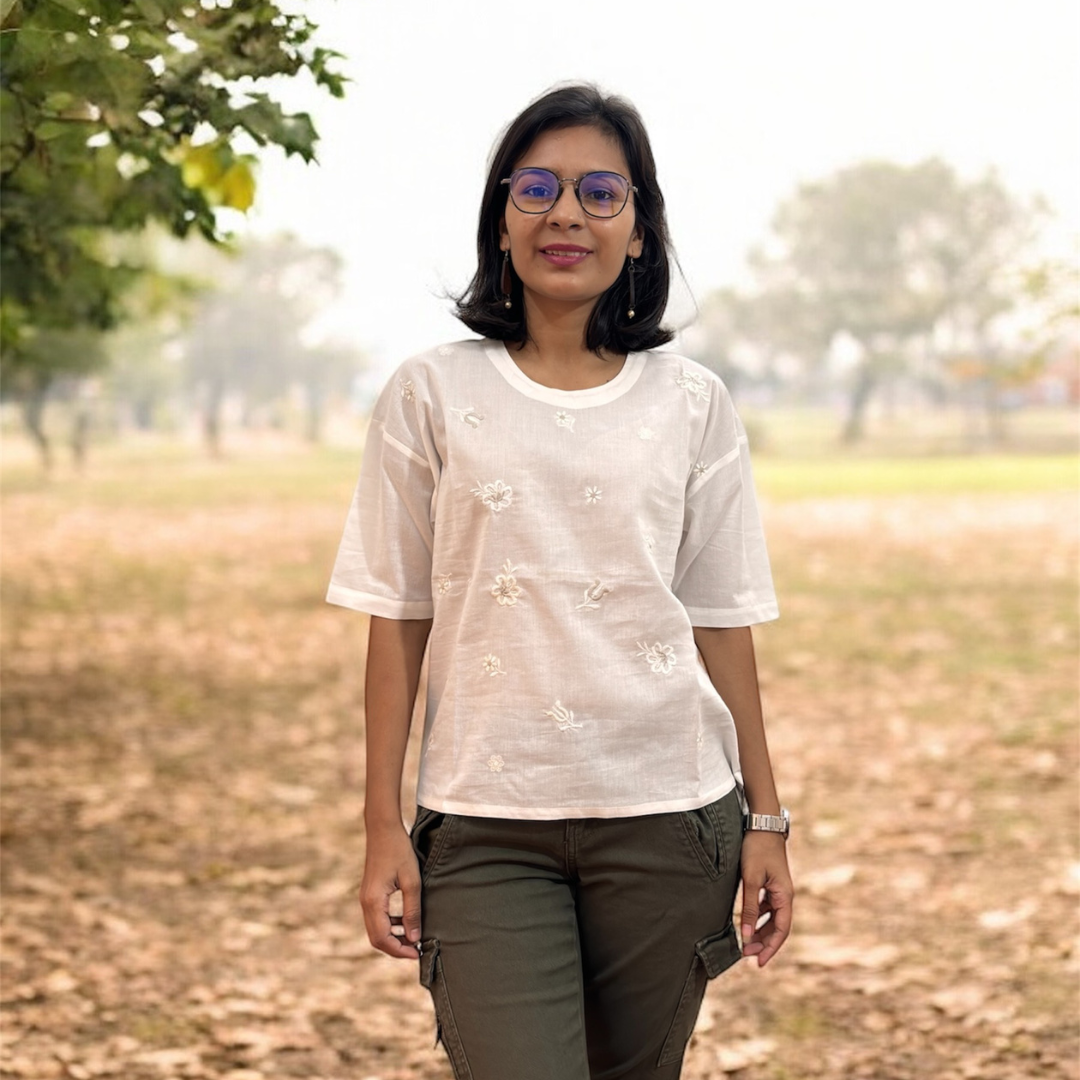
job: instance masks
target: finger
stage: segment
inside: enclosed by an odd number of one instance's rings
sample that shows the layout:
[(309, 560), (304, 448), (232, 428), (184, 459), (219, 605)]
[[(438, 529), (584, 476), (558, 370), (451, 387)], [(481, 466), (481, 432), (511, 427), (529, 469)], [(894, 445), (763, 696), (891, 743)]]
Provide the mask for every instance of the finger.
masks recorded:
[(772, 910), (770, 920), (762, 935), (763, 948), (758, 954), (758, 967), (764, 967), (780, 949), (789, 936), (792, 923), (792, 906), (791, 897), (780, 894), (768, 897)]
[(419, 941), (421, 937), (421, 885), (419, 877), (403, 876), (401, 881), (402, 903), (402, 922), (407, 940), (414, 943)]
[(361, 899), (365, 925), (369, 941), (373, 947), (394, 958), (409, 959), (416, 959), (419, 953), (413, 946), (403, 942), (393, 931), (393, 925), (389, 912), (389, 895), (384, 892), (362, 894)]
[(759, 951), (754, 940), (761, 908), (761, 892), (759, 884), (743, 878), (743, 901), (741, 919), (741, 933), (743, 944), (743, 955), (752, 955)]

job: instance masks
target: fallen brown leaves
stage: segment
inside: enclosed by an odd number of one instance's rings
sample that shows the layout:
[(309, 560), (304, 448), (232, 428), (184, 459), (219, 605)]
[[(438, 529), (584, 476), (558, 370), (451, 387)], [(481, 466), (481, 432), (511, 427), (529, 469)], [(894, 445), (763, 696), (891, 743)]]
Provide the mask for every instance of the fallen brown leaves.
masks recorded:
[[(338, 505), (247, 505), (166, 509), (96, 505), (91, 494), (63, 488), (10, 495), (4, 507), (4, 1031), (0, 1075), (23, 1078), (425, 1080), (450, 1077), (413, 967), (376, 956), (365, 943), (353, 896), (362, 863), (362, 620), (320, 602), (344, 509)], [(791, 848), (799, 885), (796, 936), (764, 974), (742, 964), (712, 986), (685, 1064), (686, 1079), (1016, 1080), (1077, 1074), (1077, 956), (1075, 507), (1062, 497), (837, 500), (772, 507), (768, 525), (785, 618), (757, 634), (774, 758), (796, 824)]]

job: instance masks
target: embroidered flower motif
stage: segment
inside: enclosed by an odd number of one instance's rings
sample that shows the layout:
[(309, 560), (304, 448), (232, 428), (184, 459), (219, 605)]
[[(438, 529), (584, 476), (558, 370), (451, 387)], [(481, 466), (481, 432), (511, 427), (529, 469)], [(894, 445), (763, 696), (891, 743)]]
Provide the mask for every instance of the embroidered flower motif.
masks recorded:
[(404, 400), (411, 402), (415, 400), (415, 388), (413, 380), (399, 379), (401, 394)]
[(452, 585), (451, 574), (440, 574), (438, 577), (437, 586), (437, 590), (440, 595), (446, 595), (450, 590)]
[(484, 670), (489, 676), (506, 675), (506, 671), (502, 668), (500, 658), (489, 653), (483, 658), (482, 662)]
[(454, 350), (453, 346), (447, 345), (442, 345), (437, 348), (437, 353), (439, 356), (446, 357), (454, 354)]
[(496, 773), (500, 773), (505, 766), (505, 762), (502, 756), (498, 754), (492, 754), (488, 759), (486, 764), (490, 771)]
[(692, 473), (699, 478), (705, 475), (710, 467), (705, 463), (699, 460), (693, 467)]
[(577, 605), (575, 610), (596, 609), (600, 608), (600, 602), (604, 596), (612, 591), (612, 586), (601, 583), (599, 579), (594, 579), (592, 586), (585, 589), (582, 602)]
[(474, 429), (478, 428), (484, 419), (483, 415), (476, 412), (472, 406), (462, 408), (455, 408), (451, 407), (450, 411), (455, 414), (466, 424)]
[(663, 645), (658, 642), (650, 646), (642, 642), (638, 642), (639, 651), (637, 655), (645, 659), (653, 672), (666, 675), (670, 673), (676, 663), (673, 646)]
[(491, 587), (490, 591), (492, 596), (496, 599), (500, 606), (515, 606), (522, 591), (514, 575), (516, 569), (507, 559), (502, 568), (503, 573), (496, 576), (496, 584)]
[(493, 512), (497, 513), (512, 503), (513, 489), (499, 480), (481, 486), (479, 482), (471, 491), (473, 495), (480, 499), (483, 504), (490, 507)]
[(561, 705), (561, 702), (557, 700), (551, 710), (544, 710), (544, 714), (552, 717), (555, 721), (557, 726), (560, 731), (575, 730), (580, 729), (584, 726), (580, 722), (575, 722), (573, 711)]
[(709, 401), (708, 387), (703, 376), (695, 372), (688, 372), (683, 370), (675, 379), (677, 385), (691, 393), (700, 401)]
[(585, 489), (585, 500), (591, 505), (596, 504), (602, 498), (602, 490), (594, 486), (590, 486)]
[(557, 426), (573, 431), (575, 421), (576, 417), (565, 411), (560, 410), (554, 416), (555, 422)]
[(655, 432), (649, 427), (643, 426), (638, 429), (637, 436), (643, 441), (651, 441), (655, 439)]

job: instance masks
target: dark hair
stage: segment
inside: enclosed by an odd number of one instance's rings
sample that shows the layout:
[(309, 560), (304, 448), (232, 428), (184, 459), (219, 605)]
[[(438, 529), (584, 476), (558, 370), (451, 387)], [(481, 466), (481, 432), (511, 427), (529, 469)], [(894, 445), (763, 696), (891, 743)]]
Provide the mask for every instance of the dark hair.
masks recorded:
[(507, 205), (508, 189), (501, 182), (539, 135), (547, 131), (582, 126), (594, 127), (618, 141), (629, 167), (631, 182), (635, 185), (634, 210), (644, 235), (642, 253), (635, 263), (635, 318), (629, 321), (629, 275), (624, 271), (597, 301), (586, 328), (586, 346), (597, 353), (602, 349), (621, 354), (655, 347), (671, 340), (673, 333), (660, 325), (667, 304), (670, 278), (669, 239), (663, 197), (657, 182), (655, 164), (647, 133), (637, 109), (623, 98), (605, 95), (593, 84), (574, 84), (550, 90), (531, 103), (506, 129), (493, 155), (481, 206), (478, 233), (478, 267), (468, 287), (456, 300), (456, 316), (477, 334), (502, 341), (523, 343), (528, 339), (521, 281), (511, 268), (512, 306), (507, 310), (501, 290), (503, 256), (500, 247), (500, 223)]

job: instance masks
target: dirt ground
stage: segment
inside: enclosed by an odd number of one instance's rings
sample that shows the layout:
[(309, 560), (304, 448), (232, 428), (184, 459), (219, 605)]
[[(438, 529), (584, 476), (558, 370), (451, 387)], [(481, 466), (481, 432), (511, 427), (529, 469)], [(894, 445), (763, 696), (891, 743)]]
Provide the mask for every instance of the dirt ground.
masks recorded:
[[(362, 673), (365, 620), (320, 602), (345, 506), (323, 502), (134, 504), (61, 485), (11, 492), (3, 503), (3, 1077), (444, 1080), (450, 1077), (414, 967), (376, 955), (365, 942), (354, 896), (362, 862)], [(795, 936), (765, 973), (744, 963), (712, 984), (684, 1067), (687, 1080), (734, 1076), (742, 1080), (1019, 1080), (1078, 1077), (1078, 902), (1076, 497), (1038, 494), (828, 499), (768, 505), (767, 524), (784, 617), (756, 633), (770, 733), (782, 793), (795, 821), (791, 849), (798, 887)]]

